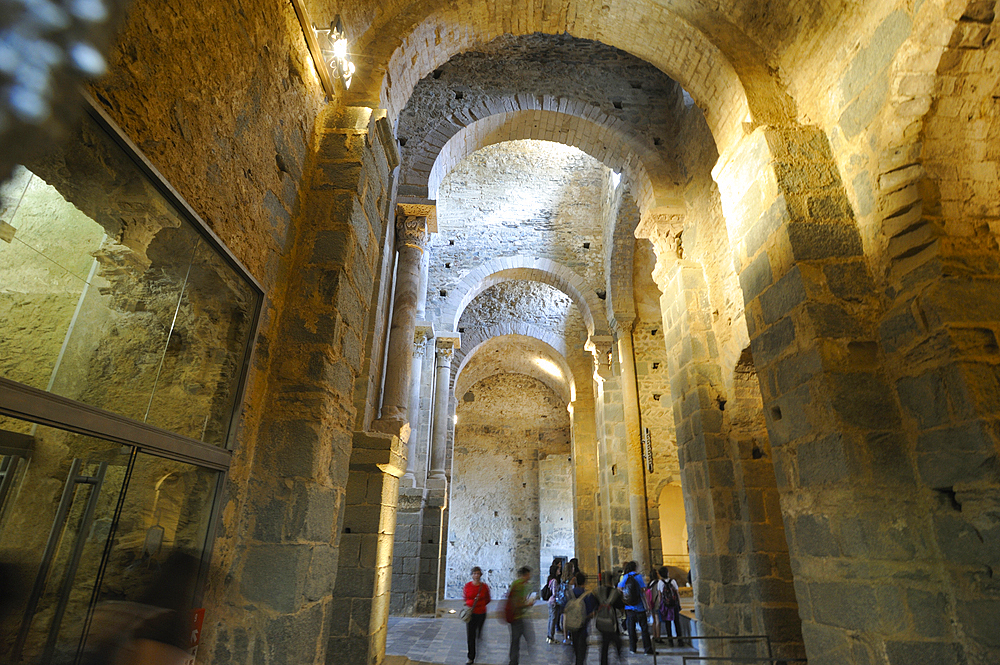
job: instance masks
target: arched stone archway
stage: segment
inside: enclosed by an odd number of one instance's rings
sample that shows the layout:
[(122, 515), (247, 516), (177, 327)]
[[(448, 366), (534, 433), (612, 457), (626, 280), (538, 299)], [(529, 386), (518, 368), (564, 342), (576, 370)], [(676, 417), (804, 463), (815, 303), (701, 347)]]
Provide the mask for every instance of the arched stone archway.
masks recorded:
[(537, 281), (548, 284), (566, 293), (574, 302), (583, 316), (589, 334), (593, 335), (597, 331), (608, 331), (608, 325), (599, 299), (594, 291), (588, 287), (582, 278), (571, 270), (549, 259), (543, 259), (526, 256), (513, 256), (490, 260), (466, 274), (450, 294), (442, 312), (442, 321), (454, 331), (464, 309), (477, 295), (493, 285), (503, 281), (518, 280)]
[(438, 187), (443, 179), (461, 159), (486, 146), (507, 141), (524, 139), (547, 140), (575, 147), (597, 159), (613, 170), (623, 174), (623, 180), (633, 186), (644, 208), (652, 209), (664, 205), (683, 206), (682, 200), (673, 195), (667, 166), (660, 155), (622, 133), (606, 118), (586, 117), (588, 110), (582, 103), (569, 100), (542, 100), (526, 95), (516, 97), (515, 110), (490, 115), (462, 128), (452, 125), (457, 130), (441, 148), (440, 152), (427, 156), (434, 159), (433, 166), (426, 174), (413, 174), (416, 186), (425, 185), (430, 199), (436, 199)]
[[(757, 122), (785, 121), (793, 115), (791, 102), (766, 64), (762, 50), (729, 20), (734, 16), (744, 16), (742, 11), (719, 7), (714, 13), (677, 4), (670, 9), (641, 3), (637, 6), (580, 7), (572, 13), (523, 12), (524, 8), (512, 6), (485, 8), (458, 5), (407, 14), (418, 19), (400, 18), (393, 27), (406, 35), (401, 44), (378, 38), (381, 28), (368, 21), (363, 22), (368, 28), (360, 43), (367, 52), (375, 54), (375, 73), (388, 72), (381, 82), (380, 100), (394, 118), (403, 107), (415, 83), (453, 55), (501, 34), (564, 33), (613, 45), (651, 63), (682, 84), (706, 112), (717, 141), (726, 146), (739, 135), (751, 109)], [(373, 99), (373, 79), (356, 95)], [(753, 95), (746, 96), (743, 85), (753, 86)], [(668, 51), (654, 45), (666, 43), (673, 45)]]
[(514, 373), (532, 377), (544, 383), (568, 405), (575, 400), (576, 382), (573, 373), (562, 352), (555, 345), (563, 346), (561, 340), (554, 339), (552, 335), (535, 330), (524, 330), (529, 334), (486, 330), (479, 339), (465, 340), (463, 346), (464, 357), (459, 358), (454, 381), (454, 392), (456, 399), (460, 400), (470, 386), (483, 379), (501, 373)]

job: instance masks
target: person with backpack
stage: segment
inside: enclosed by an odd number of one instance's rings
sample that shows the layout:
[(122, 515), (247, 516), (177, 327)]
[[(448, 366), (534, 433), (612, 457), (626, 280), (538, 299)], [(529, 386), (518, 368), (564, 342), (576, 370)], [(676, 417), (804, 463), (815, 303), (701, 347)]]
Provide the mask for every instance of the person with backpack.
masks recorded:
[(592, 593), (585, 591), (586, 575), (579, 571), (575, 577), (569, 600), (566, 606), (564, 614), (565, 629), (571, 636), (575, 657), (575, 665), (584, 665), (586, 660), (587, 648), (588, 625), (590, 618), (594, 616), (598, 607), (598, 602)]
[(644, 581), (641, 575), (637, 571), (637, 565), (635, 561), (630, 561), (625, 564), (624, 568), (625, 574), (618, 586), (624, 596), (625, 608), (629, 638), (630, 652), (636, 654), (637, 644), (636, 623), (640, 626), (644, 650), (647, 655), (655, 654), (648, 630), (646, 610), (644, 603)]
[[(665, 625), (667, 640), (671, 646), (683, 647), (684, 643), (682, 639), (683, 634), (680, 619), (680, 612), (681, 608), (678, 584), (669, 574), (669, 569), (663, 565), (659, 570), (660, 581), (658, 582), (659, 594), (658, 614)], [(676, 642), (671, 637), (671, 624), (673, 624), (673, 633), (676, 638)]]
[(512, 582), (509, 590), (505, 608), (505, 620), (509, 623), (511, 638), (509, 654), (509, 665), (519, 665), (520, 644), (522, 637), (529, 648), (533, 642), (530, 624), (526, 617), (528, 608), (533, 604), (533, 594), (529, 595), (529, 586), (531, 575), (531, 568), (523, 566), (517, 570), (518, 578)]
[[(572, 581), (575, 577), (576, 573), (570, 565), (555, 588), (554, 597), (557, 608), (561, 619), (565, 611), (565, 607), (569, 600), (572, 587)], [(562, 644), (570, 644), (570, 639), (569, 631), (566, 630), (563, 619), (562, 631), (563, 635)], [(558, 622), (553, 632), (553, 643), (558, 643), (555, 634), (559, 627)]]
[(549, 576), (546, 585), (542, 590), (542, 600), (547, 601), (549, 616), (548, 621), (546, 642), (549, 644), (556, 644), (555, 634), (559, 628), (564, 606), (557, 603), (557, 592), (562, 582), (562, 562), (558, 559), (554, 559), (549, 571)]
[(622, 645), (619, 627), (620, 617), (625, 611), (624, 599), (621, 593), (614, 585), (614, 579), (612, 571), (607, 571), (602, 574), (602, 584), (594, 593), (598, 606), (595, 615), (595, 626), (601, 636), (601, 648), (600, 665), (609, 665), (608, 656), (609, 646), (614, 645), (616, 652), (617, 662), (622, 663), (621, 650)]

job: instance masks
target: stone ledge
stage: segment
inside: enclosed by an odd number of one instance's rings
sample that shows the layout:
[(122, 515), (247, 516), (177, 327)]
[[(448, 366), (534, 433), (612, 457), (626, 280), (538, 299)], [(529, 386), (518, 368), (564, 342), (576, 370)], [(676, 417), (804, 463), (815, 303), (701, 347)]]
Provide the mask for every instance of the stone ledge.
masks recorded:
[(404, 476), (406, 465), (406, 451), (405, 442), (393, 435), (374, 432), (354, 432), (350, 465), (351, 469), (360, 470), (375, 466), (382, 471), (398, 478)]

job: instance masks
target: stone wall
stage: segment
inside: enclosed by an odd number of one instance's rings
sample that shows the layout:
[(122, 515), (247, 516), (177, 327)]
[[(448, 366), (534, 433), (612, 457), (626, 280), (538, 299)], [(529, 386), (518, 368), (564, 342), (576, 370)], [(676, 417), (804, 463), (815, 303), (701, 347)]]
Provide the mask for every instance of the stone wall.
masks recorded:
[[(561, 517), (571, 523), (573, 511), (566, 494), (554, 487), (541, 494), (542, 468), (551, 473), (551, 458), (567, 458), (569, 451), (569, 421), (564, 402), (538, 380), (515, 374), (502, 374), (480, 381), (470, 389), (476, 399), (459, 403), (449, 511), (447, 567), (445, 597), (460, 598), (472, 566), (480, 565), (495, 597), (501, 598), (521, 565), (532, 567), (536, 580), (541, 560), (543, 522), (551, 524)], [(554, 512), (543, 519), (540, 513), (542, 496), (547, 507)]]
[(602, 222), (595, 215), (607, 176), (605, 167), (592, 158), (573, 148), (545, 142), (515, 141), (488, 147), (468, 157), (443, 181), (438, 200), (438, 233), (430, 242), (431, 261), (427, 299), (428, 316), (438, 319), (446, 297), (440, 293), (450, 291), (465, 273), (490, 259), (498, 257), (522, 255), (551, 259), (575, 272), (594, 288), (603, 283)]
[(539, 566), (540, 576), (546, 574), (549, 566), (555, 557), (573, 558), (575, 553), (572, 485), (573, 471), (571, 458), (565, 454), (552, 454), (539, 460), (539, 513), (540, 529)]

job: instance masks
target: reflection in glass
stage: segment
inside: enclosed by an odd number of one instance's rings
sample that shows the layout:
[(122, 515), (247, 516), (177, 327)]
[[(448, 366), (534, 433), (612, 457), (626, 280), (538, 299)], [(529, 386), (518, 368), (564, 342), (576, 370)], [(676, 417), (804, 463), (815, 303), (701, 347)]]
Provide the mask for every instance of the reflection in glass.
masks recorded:
[(106, 441), (39, 426), (17, 455), (3, 455), (0, 467), (12, 472), (11, 483), (0, 507), (0, 561), (16, 566), (22, 586), (14, 590), (16, 601), (0, 624), (0, 662), (32, 663), (53, 658), (64, 648), (60, 636), (73, 635), (79, 640), (118, 499), (122, 490), (131, 449)]
[(183, 551), (201, 559), (206, 545), (219, 472), (142, 453), (130, 447), (38, 425), (31, 437), (0, 435), (0, 478), (10, 472), (11, 485), (0, 499), (0, 562), (16, 565), (22, 588), (2, 592), (15, 595), (16, 602), (0, 620), (0, 663), (73, 662), (90, 615), (108, 601), (137, 600), (173, 552)]
[(0, 189), (0, 220), (14, 230), (9, 242), (0, 240), (0, 376), (220, 446), (226, 443), (259, 295), (174, 207), (108, 135), (88, 117), (82, 126), (80, 140), (17, 171)]

